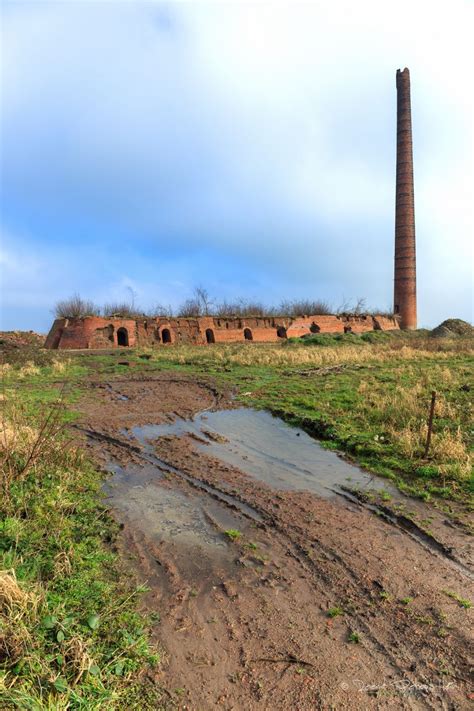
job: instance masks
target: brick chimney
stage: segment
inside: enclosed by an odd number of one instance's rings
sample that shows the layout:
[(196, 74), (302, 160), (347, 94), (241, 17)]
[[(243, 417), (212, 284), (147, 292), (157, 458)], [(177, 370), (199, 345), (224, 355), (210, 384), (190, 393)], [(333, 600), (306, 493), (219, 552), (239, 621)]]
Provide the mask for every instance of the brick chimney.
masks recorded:
[(416, 274), (416, 256), (413, 167), (410, 82), (410, 72), (406, 67), (403, 71), (398, 68), (396, 76), (397, 98), (397, 142), (396, 187), (395, 242), (394, 287), (394, 310), (400, 320), (400, 327), (404, 329), (417, 329)]

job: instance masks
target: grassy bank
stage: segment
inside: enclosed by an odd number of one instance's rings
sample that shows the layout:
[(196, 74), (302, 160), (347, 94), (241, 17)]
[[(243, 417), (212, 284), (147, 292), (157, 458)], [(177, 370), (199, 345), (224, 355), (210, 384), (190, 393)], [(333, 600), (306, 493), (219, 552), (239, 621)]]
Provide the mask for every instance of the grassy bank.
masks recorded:
[(110, 544), (116, 536), (116, 526), (101, 503), (101, 477), (81, 451), (69, 443), (64, 425), (73, 416), (67, 408), (79, 393), (73, 386), (58, 400), (61, 389), (51, 383), (59, 378), (76, 384), (87, 370), (71, 363), (38, 367), (31, 363), (18, 368), (4, 368), (5, 385), (2, 397), (2, 418), (0, 430), (1, 499), (0, 512), (0, 708), (5, 709), (141, 709), (160, 709), (160, 695), (142, 678), (146, 668), (159, 660), (147, 643), (145, 620), (137, 612), (138, 590), (128, 584)]

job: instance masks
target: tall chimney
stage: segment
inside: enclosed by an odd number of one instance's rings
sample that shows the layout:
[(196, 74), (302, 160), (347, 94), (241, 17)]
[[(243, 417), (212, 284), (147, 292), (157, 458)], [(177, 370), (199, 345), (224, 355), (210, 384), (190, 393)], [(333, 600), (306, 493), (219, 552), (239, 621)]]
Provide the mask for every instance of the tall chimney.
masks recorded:
[(401, 329), (416, 329), (417, 325), (416, 281), (416, 257), (413, 168), (410, 81), (409, 71), (406, 67), (403, 71), (398, 68), (396, 76), (397, 98), (397, 143), (396, 188), (395, 243), (394, 286), (394, 312), (399, 316)]

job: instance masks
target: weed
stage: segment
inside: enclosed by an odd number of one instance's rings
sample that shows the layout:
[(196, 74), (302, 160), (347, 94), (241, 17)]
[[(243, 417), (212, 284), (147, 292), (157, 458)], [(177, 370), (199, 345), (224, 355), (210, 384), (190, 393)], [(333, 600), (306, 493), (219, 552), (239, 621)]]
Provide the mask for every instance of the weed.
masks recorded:
[(229, 529), (225, 531), (224, 530), (225, 535), (231, 540), (234, 541), (238, 540), (241, 536), (242, 535), (240, 531), (236, 529)]
[(451, 591), (445, 590), (443, 590), (443, 593), (449, 597), (455, 600), (459, 605), (459, 606), (464, 608), (465, 609), (469, 609), (472, 607), (472, 603), (469, 599), (463, 598), (456, 593)]
[(413, 602), (413, 598), (411, 597), (404, 597), (406, 598), (402, 598), (400, 602), (404, 605), (408, 606), (410, 604)]
[(336, 607), (329, 608), (327, 612), (327, 616), (330, 618), (333, 618), (344, 615), (344, 610), (340, 607)]
[(349, 635), (348, 640), (349, 642), (358, 644), (360, 641), (360, 635), (358, 632), (354, 631), (352, 631)]

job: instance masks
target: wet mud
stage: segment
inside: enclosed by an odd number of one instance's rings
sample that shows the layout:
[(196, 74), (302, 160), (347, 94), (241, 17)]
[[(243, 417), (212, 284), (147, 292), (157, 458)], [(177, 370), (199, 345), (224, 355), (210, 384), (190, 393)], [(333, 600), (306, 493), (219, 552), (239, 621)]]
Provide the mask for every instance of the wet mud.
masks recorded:
[(150, 588), (142, 602), (155, 616), (154, 636), (165, 657), (155, 673), (157, 683), (169, 690), (170, 709), (369, 709), (468, 708), (469, 698), (470, 613), (450, 594), (472, 599), (471, 540), (459, 527), (447, 525), (441, 513), (402, 496), (387, 483), (355, 467), (305, 434), (266, 413), (236, 407), (229, 394), (218, 391), (210, 382), (163, 374), (151, 380), (132, 378), (93, 384), (80, 404), (81, 420), (77, 427), (96, 461), (111, 473), (104, 487), (109, 507), (123, 528), (118, 545), (130, 574)]

